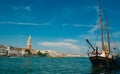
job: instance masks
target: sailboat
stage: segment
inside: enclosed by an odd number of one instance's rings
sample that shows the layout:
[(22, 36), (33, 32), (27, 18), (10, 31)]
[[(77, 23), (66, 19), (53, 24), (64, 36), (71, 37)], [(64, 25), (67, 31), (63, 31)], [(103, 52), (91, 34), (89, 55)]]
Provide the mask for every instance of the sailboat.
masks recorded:
[(120, 54), (114, 54), (111, 52), (112, 48), (111, 49), (110, 35), (108, 24), (108, 22), (106, 19), (106, 26), (107, 40), (107, 45), (104, 38), (104, 31), (103, 26), (104, 28), (102, 21), (102, 14), (100, 4), (100, 0), (98, 0), (99, 7), (98, 5), (99, 9), (99, 12), (100, 16), (99, 14), (100, 20), (100, 24), (101, 38), (101, 46), (103, 47), (99, 48), (96, 46), (96, 47), (92, 45), (90, 41), (87, 39), (86, 40), (87, 43), (89, 44), (93, 51), (91, 52), (89, 52), (89, 58), (93, 66), (101, 67), (105, 67), (110, 68), (120, 67)]

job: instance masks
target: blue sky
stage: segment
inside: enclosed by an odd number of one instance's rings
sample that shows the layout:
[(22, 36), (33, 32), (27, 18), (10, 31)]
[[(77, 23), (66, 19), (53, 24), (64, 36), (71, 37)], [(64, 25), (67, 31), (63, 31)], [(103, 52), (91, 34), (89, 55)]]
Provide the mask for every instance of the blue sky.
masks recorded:
[[(95, 42), (96, 32), (100, 28), (98, 27), (99, 23), (99, 18), (97, 4), (97, 0), (0, 0), (0, 44), (8, 45), (12, 46), (25, 48), (26, 46), (26, 42), (29, 35), (33, 36), (32, 37), (32, 48), (42, 50), (53, 50), (61, 52), (70, 53), (74, 53), (78, 54), (85, 53), (87, 50), (88, 45), (87, 44), (85, 40), (88, 37), (93, 44)], [(119, 44), (120, 38), (119, 39), (120, 32), (119, 27), (120, 29), (120, 21), (119, 23), (120, 15), (120, 9), (119, 5), (120, 1), (118, 0), (101, 0), (102, 12), (103, 15), (104, 15), (105, 14), (105, 10), (107, 10), (107, 12), (109, 23), (110, 28), (117, 42), (117, 44)], [(105, 17), (103, 16), (103, 20), (104, 23), (105, 21)], [(98, 41), (98, 45), (100, 41), (100, 39), (99, 38)]]

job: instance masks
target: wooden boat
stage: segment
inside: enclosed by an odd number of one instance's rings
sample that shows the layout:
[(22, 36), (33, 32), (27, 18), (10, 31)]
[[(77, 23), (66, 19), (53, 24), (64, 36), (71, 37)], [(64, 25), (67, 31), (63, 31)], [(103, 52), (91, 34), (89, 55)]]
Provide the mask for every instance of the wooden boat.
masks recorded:
[(99, 8), (100, 20), (100, 24), (101, 38), (101, 45), (102, 45), (101, 49), (96, 46), (94, 47), (87, 38), (86, 41), (88, 44), (89, 44), (93, 51), (88, 53), (90, 54), (88, 55), (91, 62), (93, 66), (101, 67), (114, 68), (120, 67), (120, 54), (118, 53), (115, 54), (114, 52), (114, 54), (110, 51), (115, 49), (118, 50), (115, 48), (111, 48), (110, 35), (109, 31), (108, 22), (106, 18), (106, 26), (107, 40), (107, 45), (104, 39), (104, 31), (102, 21), (102, 14), (100, 4), (100, 0), (98, 0)]

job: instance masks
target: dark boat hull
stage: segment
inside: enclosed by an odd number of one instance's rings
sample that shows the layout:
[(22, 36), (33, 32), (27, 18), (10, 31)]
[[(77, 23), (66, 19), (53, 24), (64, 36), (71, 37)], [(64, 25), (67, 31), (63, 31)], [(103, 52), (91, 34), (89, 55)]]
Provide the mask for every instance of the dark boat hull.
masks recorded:
[(120, 67), (120, 57), (119, 59), (117, 58), (118, 59), (110, 58), (112, 59), (108, 58), (107, 59), (104, 57), (99, 56), (95, 57), (97, 56), (93, 56), (88, 58), (90, 59), (90, 60), (93, 66), (104, 67), (111, 67), (115, 68), (116, 67)]

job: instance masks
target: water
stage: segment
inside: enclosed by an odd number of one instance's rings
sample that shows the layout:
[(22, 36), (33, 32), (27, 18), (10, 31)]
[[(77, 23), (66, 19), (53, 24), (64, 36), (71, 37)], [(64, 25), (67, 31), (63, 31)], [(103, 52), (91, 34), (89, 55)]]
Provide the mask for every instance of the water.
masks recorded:
[(47, 58), (38, 57), (34, 58), (0, 58), (0, 74), (97, 74), (95, 73), (100, 74), (98, 73), (104, 74), (106, 73), (111, 74), (109, 73), (114, 74), (120, 74), (120, 70), (112, 70), (108, 71), (104, 69), (99, 69), (91, 66), (91, 64), (88, 58)]

